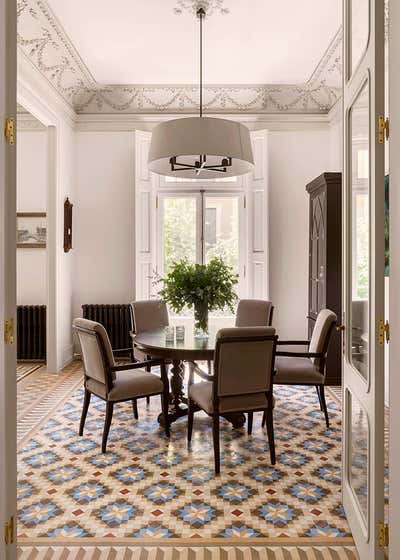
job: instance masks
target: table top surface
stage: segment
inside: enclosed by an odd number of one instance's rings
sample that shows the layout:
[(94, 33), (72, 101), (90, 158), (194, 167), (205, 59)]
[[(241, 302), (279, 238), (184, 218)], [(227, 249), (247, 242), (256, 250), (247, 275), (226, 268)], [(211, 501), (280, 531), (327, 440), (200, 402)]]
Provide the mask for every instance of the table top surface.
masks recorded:
[(195, 338), (193, 326), (185, 327), (185, 337), (183, 341), (177, 341), (175, 332), (174, 340), (167, 340), (164, 328), (146, 331), (133, 336), (133, 341), (135, 345), (146, 350), (151, 354), (151, 350), (157, 351), (161, 351), (164, 356), (169, 354), (177, 356), (188, 357), (187, 354), (202, 355), (208, 357), (213, 354), (215, 347), (215, 343), (216, 335), (219, 329), (215, 326), (210, 325), (208, 338), (204, 339)]

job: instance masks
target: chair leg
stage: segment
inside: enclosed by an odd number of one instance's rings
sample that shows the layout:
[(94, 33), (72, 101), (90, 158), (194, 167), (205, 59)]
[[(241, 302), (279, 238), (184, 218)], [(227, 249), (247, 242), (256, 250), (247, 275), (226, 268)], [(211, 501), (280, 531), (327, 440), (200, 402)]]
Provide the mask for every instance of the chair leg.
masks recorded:
[(165, 392), (161, 394), (162, 414), (163, 414), (164, 422), (164, 426), (166, 437), (170, 438), (170, 423), (168, 406), (169, 400), (169, 395), (167, 391), (165, 391)]
[(269, 407), (264, 413), (266, 417), (267, 430), (268, 440), (270, 451), (270, 455), (271, 465), (275, 465), (276, 461), (275, 448), (274, 436), (273, 419), (273, 410)]
[(139, 417), (138, 413), (137, 400), (137, 399), (133, 399), (132, 402), (132, 406), (134, 417), (137, 421)]
[(250, 435), (252, 434), (253, 420), (253, 412), (249, 412), (248, 415), (248, 435)]
[(187, 435), (188, 445), (191, 441), (192, 437), (193, 426), (194, 414), (194, 404), (193, 402), (190, 398), (188, 401), (188, 428)]
[(320, 393), (320, 389), (319, 385), (317, 385), (315, 386), (317, 393), (320, 405), (320, 410), (323, 411), (323, 406)]
[(329, 430), (329, 419), (327, 406), (325, 396), (324, 386), (322, 384), (320, 387), (320, 392), (323, 409), (324, 415), (325, 415), (326, 425)]
[(91, 394), (85, 387), (83, 406), (80, 423), (79, 432), (79, 436), (82, 436), (89, 406), (91, 398)]
[(106, 414), (103, 434), (102, 445), (102, 453), (106, 452), (107, 441), (110, 428), (113, 414), (113, 410), (114, 404), (113, 402), (107, 401), (106, 404)]
[(215, 469), (215, 473), (218, 474), (220, 473), (220, 447), (219, 418), (219, 414), (213, 414), (213, 437), (214, 453)]
[(261, 426), (264, 427), (266, 424), (267, 419), (266, 415), (266, 411), (264, 411), (263, 414)]
[(149, 406), (150, 404), (150, 397), (146, 397), (146, 405)]

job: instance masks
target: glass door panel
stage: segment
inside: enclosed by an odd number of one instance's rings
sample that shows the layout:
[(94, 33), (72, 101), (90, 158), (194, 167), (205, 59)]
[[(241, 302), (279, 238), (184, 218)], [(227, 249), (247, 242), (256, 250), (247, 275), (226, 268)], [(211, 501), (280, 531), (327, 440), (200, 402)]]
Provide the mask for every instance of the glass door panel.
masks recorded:
[(348, 392), (347, 396), (348, 400), (351, 417), (351, 440), (350, 453), (351, 455), (349, 463), (350, 467), (349, 478), (351, 487), (358, 504), (358, 508), (362, 515), (363, 523), (367, 526), (368, 514), (369, 490), (368, 470), (369, 456), (368, 442), (369, 436), (368, 416), (358, 400), (355, 396)]
[(162, 272), (167, 273), (172, 265), (176, 262), (186, 259), (193, 263), (197, 261), (198, 245), (197, 225), (198, 219), (197, 213), (198, 197), (194, 196), (164, 196), (162, 199), (162, 233), (161, 248), (163, 257), (162, 260)]
[(369, 36), (369, 0), (351, 0), (351, 45), (350, 43), (351, 54), (350, 63), (351, 61), (350, 70), (353, 74), (359, 64), (362, 57), (366, 50)]
[(221, 257), (225, 263), (232, 267), (235, 272), (239, 275), (239, 198), (236, 196), (204, 196), (204, 260), (207, 264), (212, 257)]
[(352, 322), (351, 337), (351, 360), (353, 365), (366, 381), (368, 379), (369, 363), (369, 300), (370, 271), (369, 258), (370, 237), (369, 156), (369, 92), (368, 83), (366, 83), (359, 94), (350, 111), (351, 149), (351, 160), (352, 164), (351, 177), (352, 229), (351, 257), (352, 261), (351, 270), (351, 292), (352, 296), (351, 317)]

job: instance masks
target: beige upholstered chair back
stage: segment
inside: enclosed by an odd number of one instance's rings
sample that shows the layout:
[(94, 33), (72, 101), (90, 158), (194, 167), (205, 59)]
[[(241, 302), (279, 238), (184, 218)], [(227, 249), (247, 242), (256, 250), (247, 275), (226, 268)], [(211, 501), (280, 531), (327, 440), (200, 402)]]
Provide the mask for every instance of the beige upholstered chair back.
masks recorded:
[(219, 397), (252, 394), (269, 391), (271, 387), (271, 381), (274, 364), (276, 340), (274, 327), (241, 327), (239, 328), (226, 328), (218, 331), (216, 339), (216, 350), (214, 368), (216, 383), (215, 389)]
[(146, 331), (164, 327), (169, 325), (169, 320), (167, 306), (162, 300), (144, 300), (142, 301), (136, 301), (131, 303), (133, 319), (133, 327), (136, 334)]
[(73, 325), (78, 337), (81, 347), (86, 377), (94, 379), (102, 384), (107, 385), (107, 366), (114, 366), (114, 359), (111, 346), (108, 335), (103, 325), (93, 321), (81, 318), (74, 319)]
[[(330, 338), (334, 326), (337, 320), (337, 317), (335, 313), (328, 309), (323, 309), (318, 314), (309, 346), (310, 353), (326, 353), (328, 348)], [(320, 365), (320, 360), (317, 358), (312, 358), (313, 362), (317, 365)]]
[(266, 300), (248, 299), (241, 299), (238, 304), (236, 316), (236, 327), (247, 327), (270, 326), (272, 318), (272, 309), (273, 307), (271, 302)]

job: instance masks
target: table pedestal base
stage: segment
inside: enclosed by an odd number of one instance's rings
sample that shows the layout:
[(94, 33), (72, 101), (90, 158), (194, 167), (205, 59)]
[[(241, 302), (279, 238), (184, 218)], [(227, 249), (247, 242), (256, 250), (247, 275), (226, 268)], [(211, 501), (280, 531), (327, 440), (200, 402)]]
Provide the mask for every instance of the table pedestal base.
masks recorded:
[[(187, 399), (184, 395), (183, 391), (184, 373), (184, 363), (181, 361), (173, 361), (171, 371), (171, 389), (169, 409), (169, 420), (171, 424), (180, 418), (188, 414)], [(231, 413), (222, 416), (232, 424), (233, 428), (240, 428), (246, 423), (246, 416), (242, 413)], [(165, 425), (163, 413), (158, 416), (158, 421), (162, 427)]]

